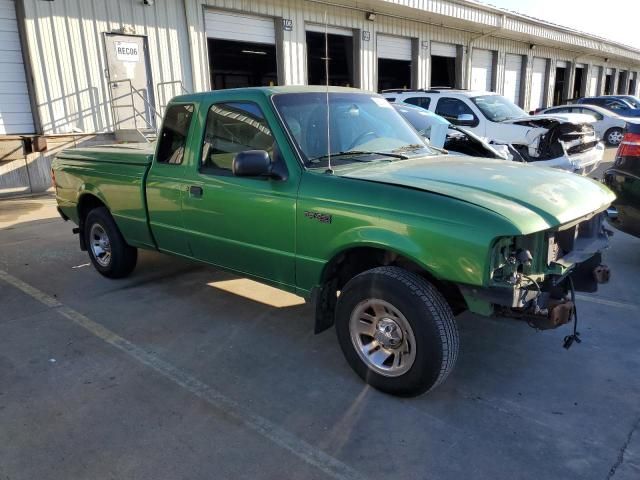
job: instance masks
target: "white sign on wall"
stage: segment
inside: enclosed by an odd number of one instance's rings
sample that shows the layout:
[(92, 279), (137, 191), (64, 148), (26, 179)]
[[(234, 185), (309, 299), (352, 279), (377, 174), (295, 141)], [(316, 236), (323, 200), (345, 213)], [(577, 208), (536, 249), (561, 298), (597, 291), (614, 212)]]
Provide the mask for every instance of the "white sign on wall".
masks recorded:
[(129, 62), (139, 62), (140, 55), (139, 50), (139, 46), (137, 43), (129, 42), (115, 42), (116, 56), (117, 59), (122, 61)]

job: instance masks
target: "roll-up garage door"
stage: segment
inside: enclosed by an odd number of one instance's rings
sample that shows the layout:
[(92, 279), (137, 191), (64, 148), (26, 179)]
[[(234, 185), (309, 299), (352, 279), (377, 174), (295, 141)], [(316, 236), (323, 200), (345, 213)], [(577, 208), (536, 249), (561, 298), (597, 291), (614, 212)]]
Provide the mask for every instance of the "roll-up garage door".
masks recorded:
[(0, 72), (0, 103), (2, 107), (0, 113), (0, 135), (15, 134), (27, 134), (34, 133), (34, 127), (21, 48), (17, 19), (15, 13), (15, 5), (13, 0), (0, 0)]
[(532, 78), (531, 85), (530, 104), (529, 106), (530, 110), (535, 110), (544, 106), (545, 87), (547, 68), (547, 60), (542, 58), (534, 58), (532, 65)]
[(472, 58), (471, 87), (472, 90), (481, 90), (492, 91), (493, 61), (494, 55), (492, 51), (480, 49), (473, 49)]
[(412, 61), (412, 46), (410, 38), (397, 37), (385, 35), (377, 35), (377, 42), (378, 56), (379, 58), (399, 60)]
[(520, 55), (506, 54), (505, 70), (504, 91), (504, 96), (518, 105), (520, 104), (520, 90), (522, 71), (522, 56)]
[(436, 56), (447, 57), (452, 58), (456, 58), (457, 54), (457, 49), (455, 44), (450, 44), (435, 42), (431, 42), (431, 55)]
[(325, 32), (330, 35), (353, 36), (353, 31), (352, 29), (337, 27), (329, 26), (325, 27), (324, 25), (314, 24), (305, 24), (305, 31), (320, 33), (324, 34)]
[(237, 13), (224, 12), (206, 9), (205, 12), (205, 28), (207, 37), (216, 39), (231, 40), (264, 44), (275, 44), (275, 31), (274, 20), (270, 18), (246, 15)]
[(598, 66), (593, 66), (592, 68), (589, 89), (589, 96), (598, 96), (598, 86), (600, 79), (601, 72), (602, 67)]

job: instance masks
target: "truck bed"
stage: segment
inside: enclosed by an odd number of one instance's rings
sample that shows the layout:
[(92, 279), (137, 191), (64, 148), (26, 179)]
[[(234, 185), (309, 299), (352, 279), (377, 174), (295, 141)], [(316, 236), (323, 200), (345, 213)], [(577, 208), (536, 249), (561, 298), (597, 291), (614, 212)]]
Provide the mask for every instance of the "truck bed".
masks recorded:
[(66, 150), (57, 155), (53, 165), (55, 171), (57, 188), (56, 194), (61, 211), (68, 217), (78, 223), (77, 206), (85, 192), (91, 192), (108, 205), (111, 213), (122, 232), (127, 232), (127, 242), (136, 247), (155, 247), (149, 230), (144, 186), (144, 182), (152, 161), (155, 148), (155, 143), (98, 146)]

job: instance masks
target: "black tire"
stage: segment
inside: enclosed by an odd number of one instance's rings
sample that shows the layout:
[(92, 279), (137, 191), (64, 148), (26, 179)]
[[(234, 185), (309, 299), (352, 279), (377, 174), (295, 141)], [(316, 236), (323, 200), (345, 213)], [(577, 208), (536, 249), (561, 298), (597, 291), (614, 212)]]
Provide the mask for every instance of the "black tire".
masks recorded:
[[(88, 213), (84, 223), (84, 236), (89, 256), (93, 265), (99, 273), (109, 278), (122, 278), (128, 276), (135, 268), (137, 261), (137, 249), (128, 245), (124, 239), (108, 209), (104, 207), (100, 207), (92, 210)], [(93, 247), (93, 243), (98, 239), (96, 235), (92, 236), (92, 230), (95, 234), (94, 226), (98, 231), (100, 230), (106, 234), (110, 249), (110, 255), (107, 260), (103, 255), (98, 259)]]
[[(454, 367), (459, 349), (459, 334), (451, 309), (445, 299), (435, 287), (418, 275), (397, 267), (378, 267), (358, 275), (349, 281), (340, 294), (336, 308), (336, 331), (341, 348), (349, 364), (362, 379), (375, 388), (390, 394), (402, 396), (413, 396), (432, 390), (445, 380)], [(398, 310), (410, 326), (415, 340), (415, 356), (409, 369), (398, 376), (388, 376), (377, 372), (361, 358), (361, 353), (352, 337), (350, 325), (352, 313), (358, 318), (357, 312), (372, 299), (379, 299), (390, 304)]]
[[(622, 128), (616, 127), (612, 127), (606, 131), (604, 135), (604, 139), (607, 145), (612, 146), (618, 146), (620, 143), (622, 138), (623, 132)], [(617, 134), (619, 139), (615, 141), (609, 137), (613, 135), (613, 134)]]

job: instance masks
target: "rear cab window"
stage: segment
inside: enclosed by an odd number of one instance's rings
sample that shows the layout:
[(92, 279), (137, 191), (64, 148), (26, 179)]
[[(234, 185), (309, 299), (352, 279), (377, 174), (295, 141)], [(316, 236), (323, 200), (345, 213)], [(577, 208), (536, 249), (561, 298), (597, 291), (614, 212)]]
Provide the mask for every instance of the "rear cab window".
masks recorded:
[(167, 108), (158, 141), (157, 151), (155, 161), (158, 163), (178, 165), (182, 163), (184, 156), (187, 139), (194, 111), (194, 104), (174, 104)]

